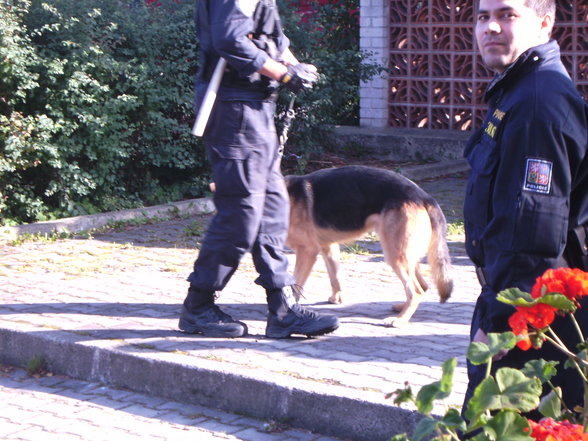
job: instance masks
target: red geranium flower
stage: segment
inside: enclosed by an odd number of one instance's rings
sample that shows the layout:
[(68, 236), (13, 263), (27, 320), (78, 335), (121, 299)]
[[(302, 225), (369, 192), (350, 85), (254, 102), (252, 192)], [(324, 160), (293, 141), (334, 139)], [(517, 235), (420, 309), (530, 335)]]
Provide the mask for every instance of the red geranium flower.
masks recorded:
[(546, 418), (537, 423), (531, 420), (529, 422), (532, 431), (531, 436), (537, 441), (588, 441), (588, 434), (584, 433), (582, 425), (573, 424), (568, 421), (557, 422), (550, 418)]
[(532, 346), (531, 340), (529, 339), (528, 332), (528, 321), (525, 314), (522, 313), (517, 310), (514, 314), (510, 316), (508, 322), (514, 333), (519, 336), (523, 336), (524, 339), (518, 341), (517, 345), (520, 349), (525, 351), (531, 348)]
[(530, 325), (537, 330), (545, 328), (551, 324), (555, 318), (556, 309), (554, 307), (544, 304), (538, 304), (528, 307), (518, 306), (515, 313), (509, 317), (508, 323), (515, 335), (524, 337), (516, 343), (521, 350), (528, 350), (533, 346), (528, 334), (528, 326)]
[(540, 303), (529, 307), (517, 307), (517, 311), (518, 310), (525, 315), (528, 321), (534, 328), (538, 329), (542, 329), (550, 325), (554, 321), (555, 317), (556, 308), (552, 306), (545, 304)]
[(531, 291), (531, 297), (536, 298), (541, 297), (543, 288), (545, 285), (545, 293), (560, 293), (577, 303), (577, 299), (588, 294), (588, 273), (576, 268), (560, 268), (558, 269), (549, 269), (541, 276), (537, 280)]

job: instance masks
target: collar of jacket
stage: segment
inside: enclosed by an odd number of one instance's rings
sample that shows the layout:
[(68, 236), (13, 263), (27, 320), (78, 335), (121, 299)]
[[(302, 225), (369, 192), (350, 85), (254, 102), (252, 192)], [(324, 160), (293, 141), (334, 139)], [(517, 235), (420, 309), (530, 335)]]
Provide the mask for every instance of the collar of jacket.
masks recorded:
[(506, 69), (503, 73), (496, 75), (490, 83), (485, 93), (485, 101), (488, 102), (494, 94), (501, 90), (518, 78), (534, 68), (537, 63), (545, 63), (553, 60), (560, 61), (560, 49), (558, 43), (553, 39), (548, 42), (531, 48), (523, 53), (510, 65)]

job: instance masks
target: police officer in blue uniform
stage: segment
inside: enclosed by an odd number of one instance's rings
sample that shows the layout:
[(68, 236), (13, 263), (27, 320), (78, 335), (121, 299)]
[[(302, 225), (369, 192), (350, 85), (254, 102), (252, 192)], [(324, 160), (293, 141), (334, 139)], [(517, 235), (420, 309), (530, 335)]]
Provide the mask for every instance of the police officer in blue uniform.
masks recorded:
[[(588, 270), (586, 232), (588, 224), (588, 141), (587, 106), (576, 90), (561, 61), (558, 43), (550, 39), (555, 13), (555, 0), (480, 0), (476, 24), (476, 37), (482, 59), (496, 74), (485, 94), (489, 109), (483, 125), (471, 138), (465, 149), (465, 155), (471, 167), (464, 208), (467, 253), (476, 266), (482, 290), (476, 304), (471, 327), (471, 340), (487, 342), (487, 333), (509, 331), (508, 318), (514, 312), (514, 308), (496, 300), (496, 293), (512, 286), (529, 292), (536, 281), (547, 269), (570, 266)], [(497, 356), (493, 364), (494, 369), (506, 366), (521, 368), (528, 359), (542, 358), (561, 362), (554, 383), (562, 387), (565, 401), (570, 407), (582, 403), (582, 382), (574, 371), (563, 367), (566, 357), (549, 344), (544, 344), (541, 350), (522, 351), (517, 348)], [(558, 318), (554, 324), (555, 331), (572, 349), (580, 341), (569, 319)], [(486, 366), (468, 365), (469, 383), (464, 406), (485, 374)], [(588, 336), (588, 303), (575, 314)]]
[(212, 111), (203, 135), (203, 140), (211, 166), (216, 189), (214, 195), (216, 213), (207, 231), (193, 270), (188, 279), (190, 284), (181, 312), (179, 327), (184, 332), (213, 337), (239, 337), (247, 334), (247, 326), (224, 312), (215, 304), (215, 293), (225, 287), (246, 252), (250, 252), (258, 275), (255, 282), (265, 289), (269, 309), (265, 336), (272, 338), (285, 338), (293, 334), (320, 335), (334, 331), (338, 326), (338, 318), (332, 315), (320, 315), (299, 305), (292, 292), (295, 282), (288, 272), (288, 262), (283, 250), (289, 219), (289, 202), (280, 166), (281, 155), (274, 120), (278, 87), (282, 85), (295, 93), (311, 87), (318, 77), (314, 66), (298, 62), (289, 48), (289, 40), (283, 33), (275, 0), (199, 0), (197, 8), (197, 29), (200, 46), (200, 67), (196, 83), (196, 108), (200, 106), (219, 57), (223, 57), (227, 63)]

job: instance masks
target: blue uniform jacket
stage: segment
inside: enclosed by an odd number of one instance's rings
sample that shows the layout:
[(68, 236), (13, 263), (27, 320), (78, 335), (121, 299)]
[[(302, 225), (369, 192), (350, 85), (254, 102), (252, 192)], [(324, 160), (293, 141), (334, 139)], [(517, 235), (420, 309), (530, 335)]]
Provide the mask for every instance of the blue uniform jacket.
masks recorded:
[(482, 267), (486, 282), (477, 304), (481, 329), (486, 332), (502, 332), (508, 329), (507, 319), (514, 311), (512, 307), (496, 301), (496, 292), (513, 286), (529, 292), (537, 277), (547, 269), (567, 266), (563, 258), (569, 230), (579, 224), (588, 225), (588, 200), (587, 117), (586, 104), (577, 92), (560, 59), (559, 47), (555, 41), (550, 42), (530, 49), (489, 85), (486, 93), (489, 109), (483, 125), (470, 139), (465, 150), (465, 156), (472, 167), (466, 193), (464, 208), (467, 253), (476, 266)]
[(275, 0), (198, 0), (196, 23), (200, 47), (199, 70), (196, 80), (196, 108), (202, 98), (219, 57), (225, 58), (228, 64), (217, 95), (219, 99), (232, 100), (266, 99), (277, 87), (279, 83), (257, 73), (269, 57), (279, 60), (280, 54), (289, 47), (289, 40), (283, 33), (277, 6)]

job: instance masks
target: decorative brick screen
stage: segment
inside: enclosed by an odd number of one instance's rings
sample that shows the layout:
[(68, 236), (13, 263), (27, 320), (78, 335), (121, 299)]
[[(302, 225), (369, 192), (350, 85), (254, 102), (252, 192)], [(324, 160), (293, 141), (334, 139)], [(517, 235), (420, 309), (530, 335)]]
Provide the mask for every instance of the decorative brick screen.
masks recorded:
[[(483, 65), (476, 48), (473, 34), (474, 14), (476, 1), (467, 0), (442, 1), (438, 0), (390, 0), (390, 87), (389, 126), (394, 127), (470, 130), (481, 123), (485, 110), (483, 94), (492, 75)], [(584, 97), (588, 98), (588, 6), (585, 0), (558, 1), (558, 14), (554, 36), (560, 42), (564, 63)]]

